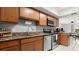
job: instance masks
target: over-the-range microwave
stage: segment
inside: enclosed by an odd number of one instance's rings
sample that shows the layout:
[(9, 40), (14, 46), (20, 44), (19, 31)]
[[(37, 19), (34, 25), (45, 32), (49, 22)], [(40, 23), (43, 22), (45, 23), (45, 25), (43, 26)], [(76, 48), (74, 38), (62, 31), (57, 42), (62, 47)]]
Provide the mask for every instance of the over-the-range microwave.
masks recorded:
[(48, 20), (47, 18), (47, 26), (55, 27), (54, 26), (54, 22), (52, 20)]

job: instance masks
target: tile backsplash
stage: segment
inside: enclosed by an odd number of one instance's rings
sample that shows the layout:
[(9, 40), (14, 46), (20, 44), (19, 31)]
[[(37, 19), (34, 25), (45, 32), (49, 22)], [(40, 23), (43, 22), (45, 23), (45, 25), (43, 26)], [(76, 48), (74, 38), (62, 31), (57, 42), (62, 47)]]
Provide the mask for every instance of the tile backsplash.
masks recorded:
[[(0, 22), (0, 28), (6, 28), (11, 29), (12, 32), (36, 32), (36, 26), (35, 22), (22, 20), (20, 18), (20, 22), (19, 20), (18, 24), (14, 24), (8, 23)], [(24, 23), (27, 22), (28, 24), (28, 22), (32, 24), (29, 25)]]
[[(12, 28), (12, 32), (36, 32), (36, 26), (35, 22), (32, 21), (20, 20), (18, 24), (17, 24)], [(27, 25), (26, 23), (27, 21)], [(30, 24), (29, 25), (29, 23), (30, 23)]]
[(42, 26), (36, 26), (36, 31), (39, 32), (43, 32), (43, 29), (50, 29), (54, 30), (54, 27)]
[(44, 27), (45, 28), (49, 28), (51, 27), (41, 26), (36, 26), (36, 23), (32, 21), (27, 21), (22, 19), (21, 18), (17, 24), (8, 23), (0, 22), (0, 28), (6, 28), (11, 29), (12, 32), (43, 32)]

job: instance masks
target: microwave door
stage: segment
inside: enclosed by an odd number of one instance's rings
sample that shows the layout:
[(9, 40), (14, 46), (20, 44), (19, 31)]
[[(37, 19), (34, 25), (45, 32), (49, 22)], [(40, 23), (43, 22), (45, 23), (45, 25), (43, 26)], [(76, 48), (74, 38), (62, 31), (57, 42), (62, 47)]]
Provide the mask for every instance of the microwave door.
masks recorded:
[(54, 26), (54, 22), (50, 20), (48, 20), (48, 26)]

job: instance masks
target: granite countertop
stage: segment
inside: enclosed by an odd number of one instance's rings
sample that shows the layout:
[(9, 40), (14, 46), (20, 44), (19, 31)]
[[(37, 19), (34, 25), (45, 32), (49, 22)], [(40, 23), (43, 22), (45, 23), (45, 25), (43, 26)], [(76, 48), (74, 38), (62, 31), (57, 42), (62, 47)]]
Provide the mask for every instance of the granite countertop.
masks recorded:
[(28, 38), (39, 36), (41, 36), (52, 35), (49, 33), (31, 33), (27, 35), (16, 35), (18, 36), (14, 35), (10, 37), (7, 37), (0, 39), (0, 42), (5, 41), (15, 40), (19, 39)]

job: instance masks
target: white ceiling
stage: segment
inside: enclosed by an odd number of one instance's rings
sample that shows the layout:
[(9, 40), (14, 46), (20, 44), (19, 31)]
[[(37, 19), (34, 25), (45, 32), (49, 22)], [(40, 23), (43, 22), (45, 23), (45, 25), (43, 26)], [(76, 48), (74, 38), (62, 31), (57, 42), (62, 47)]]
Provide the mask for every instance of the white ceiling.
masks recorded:
[(64, 10), (71, 8), (72, 7), (50, 7), (51, 9), (54, 8), (58, 13)]
[(34, 7), (37, 9), (47, 13), (53, 16), (60, 17), (68, 15), (75, 13), (78, 13), (79, 11), (79, 7)]
[(63, 16), (75, 13), (78, 13), (79, 11), (79, 7), (47, 7), (47, 10), (51, 11), (50, 12), (54, 13), (60, 17)]

